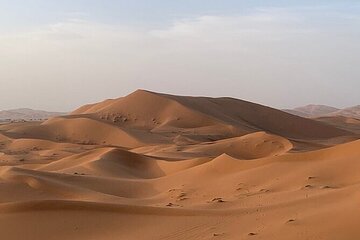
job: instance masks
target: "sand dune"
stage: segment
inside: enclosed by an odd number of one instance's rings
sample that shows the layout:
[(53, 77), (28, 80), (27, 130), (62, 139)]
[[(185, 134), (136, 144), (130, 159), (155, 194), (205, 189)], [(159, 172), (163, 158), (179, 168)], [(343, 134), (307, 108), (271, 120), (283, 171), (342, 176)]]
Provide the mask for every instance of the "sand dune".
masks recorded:
[(160, 146), (154, 147), (143, 147), (135, 149), (133, 151), (153, 156), (173, 157), (174, 158), (183, 156), (192, 157), (216, 157), (224, 153), (242, 159), (254, 159), (274, 155), (279, 155), (287, 152), (292, 149), (292, 143), (286, 139), (275, 135), (271, 135), (264, 132), (257, 132), (238, 137), (230, 138), (221, 140), (198, 143), (186, 144), (166, 145), (161, 148)]
[[(127, 147), (134, 147), (144, 145), (130, 134), (121, 128), (115, 127), (110, 124), (104, 123), (89, 118), (81, 117), (82, 116), (74, 118), (63, 117), (53, 118), (46, 121), (40, 125), (33, 126), (18, 127), (6, 132), (13, 136), (23, 138), (48, 139), (52, 140), (52, 141), (77, 143), (93, 145), (94, 144), (113, 145)], [(96, 131), (92, 130), (96, 129)]]
[[(207, 126), (214, 126), (218, 124), (224, 124), (232, 126), (247, 133), (265, 130), (276, 134), (283, 133), (284, 136), (295, 137), (312, 137), (321, 138), (337, 136), (346, 134), (345, 132), (319, 123), (315, 121), (305, 119), (284, 113), (278, 110), (248, 102), (230, 98), (183, 97), (156, 93), (142, 90), (139, 90), (125, 97), (113, 100), (108, 100), (85, 110), (78, 109), (72, 114), (94, 114), (104, 119), (123, 125), (137, 126), (151, 129), (155, 129), (161, 126), (165, 126), (183, 128), (201, 128)], [(296, 127), (301, 123), (302, 129)], [(282, 120), (282, 125), (277, 123)]]
[(139, 90), (125, 97), (84, 106), (66, 116), (56, 117), (40, 123), (34, 122), (0, 124), (0, 228), (3, 238), (8, 240), (29, 239), (100, 239), (104, 240), (127, 239), (289, 239), (355, 239), (360, 238), (358, 205), (360, 182), (360, 144), (357, 119), (348, 118), (323, 118), (315, 120), (301, 118), (278, 110), (237, 99), (175, 96)]

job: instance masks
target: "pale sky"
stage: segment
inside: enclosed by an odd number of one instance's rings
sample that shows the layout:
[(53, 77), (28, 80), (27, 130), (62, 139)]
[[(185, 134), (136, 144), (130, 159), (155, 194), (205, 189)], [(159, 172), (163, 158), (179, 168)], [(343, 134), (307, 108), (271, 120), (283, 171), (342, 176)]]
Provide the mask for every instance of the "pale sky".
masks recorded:
[(184, 0), (180, 1), (158, 0), (100, 0), (0, 0), (0, 110), (23, 107), (57, 111), (69, 111), (83, 104), (123, 96), (139, 88), (182, 95), (230, 96), (279, 108), (287, 108), (313, 103), (342, 107), (360, 104), (360, 1), (332, 0), (322, 1), (292, 0)]

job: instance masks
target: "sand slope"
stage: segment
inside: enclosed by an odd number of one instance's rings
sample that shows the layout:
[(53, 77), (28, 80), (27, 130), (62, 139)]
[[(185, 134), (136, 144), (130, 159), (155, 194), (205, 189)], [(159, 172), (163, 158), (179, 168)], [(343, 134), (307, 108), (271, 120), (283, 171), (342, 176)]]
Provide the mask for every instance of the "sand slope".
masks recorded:
[(236, 99), (226, 98), (181, 97), (142, 91), (138, 91), (128, 96), (82, 107), (67, 116), (53, 118), (41, 123), (15, 123), (0, 125), (0, 234), (6, 240), (73, 239), (100, 239), (104, 240), (127, 239), (284, 239), (356, 239), (360, 237), (360, 231), (357, 225), (360, 218), (359, 203), (360, 172), (360, 141), (355, 128), (357, 121), (347, 118), (316, 121), (293, 116), (274, 109)]

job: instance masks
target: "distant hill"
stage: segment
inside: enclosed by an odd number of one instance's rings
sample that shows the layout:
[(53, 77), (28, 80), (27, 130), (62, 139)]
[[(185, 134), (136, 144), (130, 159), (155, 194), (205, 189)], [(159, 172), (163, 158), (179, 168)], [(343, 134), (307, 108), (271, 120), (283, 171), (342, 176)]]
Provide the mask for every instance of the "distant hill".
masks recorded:
[(355, 118), (360, 119), (360, 105), (358, 105), (356, 106), (343, 109), (340, 110), (329, 114), (329, 115), (334, 116), (341, 116)]
[(341, 109), (336, 108), (334, 107), (323, 105), (316, 105), (312, 104), (310, 105), (309, 105), (292, 109), (284, 109), (282, 110), (286, 112), (295, 115), (308, 118), (317, 118), (321, 117), (338, 116), (348, 117), (353, 118), (360, 119), (360, 105), (359, 105), (352, 107)]
[(311, 118), (316, 117), (325, 116), (335, 112), (339, 111), (340, 109), (334, 107), (323, 105), (319, 105), (311, 104), (305, 106), (299, 107), (292, 109), (284, 109), (283, 111), (287, 112), (291, 114), (303, 117)]
[(0, 121), (11, 120), (41, 120), (56, 116), (64, 115), (67, 113), (57, 112), (49, 112), (40, 110), (36, 110), (25, 108), (22, 108), (18, 109), (6, 110), (0, 111)]

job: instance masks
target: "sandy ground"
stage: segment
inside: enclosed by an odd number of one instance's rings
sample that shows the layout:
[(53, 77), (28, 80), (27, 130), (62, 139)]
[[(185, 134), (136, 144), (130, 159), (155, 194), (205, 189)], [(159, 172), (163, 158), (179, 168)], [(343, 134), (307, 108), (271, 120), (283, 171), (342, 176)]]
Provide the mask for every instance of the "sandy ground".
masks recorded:
[(44, 122), (9, 123), (0, 125), (0, 225), (1, 239), (11, 240), (68, 239), (99, 239), (104, 240), (127, 239), (272, 239), (276, 240), (301, 239), (351, 240), (360, 238), (358, 223), (360, 219), (360, 158), (359, 121), (355, 119), (328, 118), (317, 121), (294, 116), (271, 108), (231, 98), (180, 97), (139, 90), (125, 97), (83, 106), (67, 116), (53, 118)]

